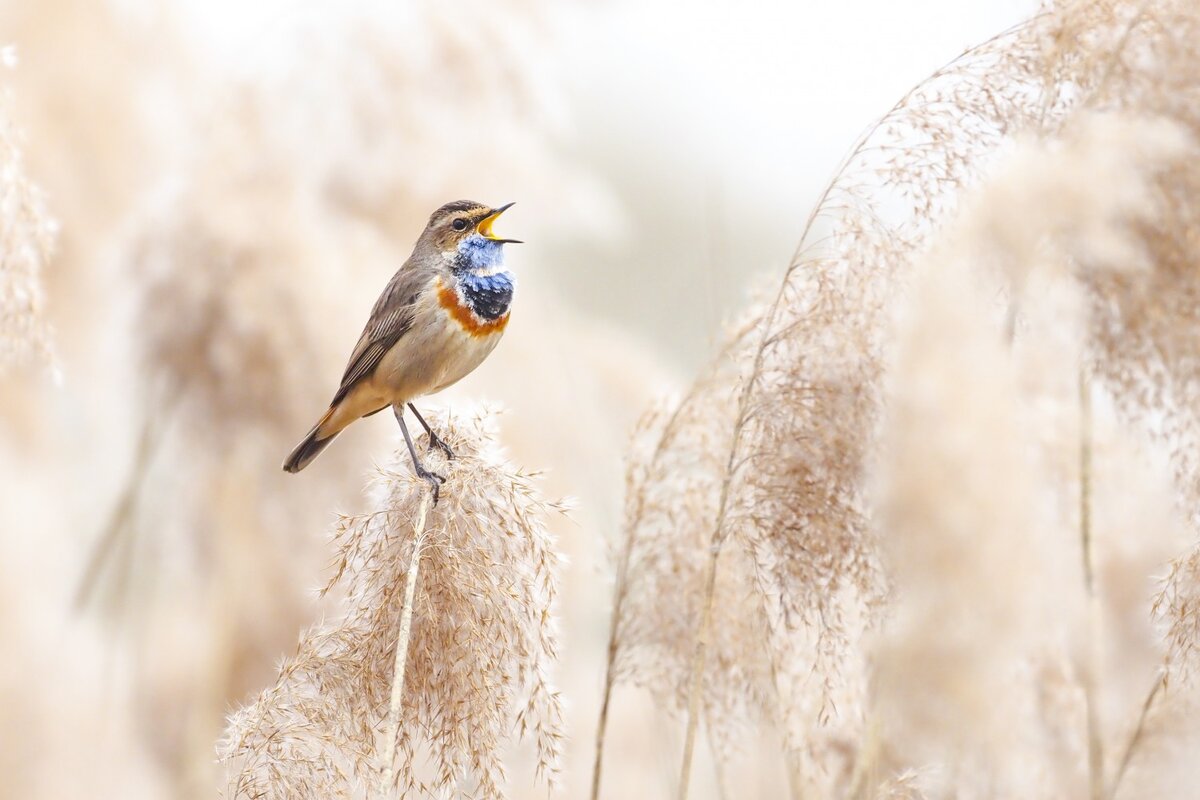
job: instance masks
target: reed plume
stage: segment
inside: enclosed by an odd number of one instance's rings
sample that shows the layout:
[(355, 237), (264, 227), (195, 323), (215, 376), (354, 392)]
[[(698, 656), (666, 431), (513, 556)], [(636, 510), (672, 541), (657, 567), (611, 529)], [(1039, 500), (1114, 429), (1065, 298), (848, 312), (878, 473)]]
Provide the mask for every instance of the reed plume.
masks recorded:
[[(1200, 181), (1194, 158), (1181, 158), (1155, 180), (1145, 204), (1153, 211), (1137, 222), (1134, 261), (1146, 268), (1130, 271), (1089, 274), (1085, 281), (1089, 299), (1089, 344), (1097, 380), (1112, 394), (1125, 420), (1168, 450), (1175, 468), (1179, 507), (1195, 527), (1200, 512), (1198, 438), (1200, 419), (1196, 412), (1198, 368), (1192, 350), (1200, 329), (1193, 307), (1200, 290), (1194, 265), (1194, 242), (1200, 223), (1191, 200)], [(1099, 16), (1110, 39), (1120, 35), (1121, 48), (1102, 64), (1089, 63), (1088, 76), (1099, 105), (1169, 123), (1188, 138), (1190, 148), (1200, 136), (1200, 114), (1188, 97), (1193, 80), (1200, 74), (1200, 59), (1191, 43), (1200, 32), (1200, 15), (1191, 3), (1158, 2), (1144, 5), (1118, 4), (1107, 18), (1092, 10), (1089, 22)], [(1193, 610), (1198, 586), (1194, 552), (1175, 559), (1157, 603), (1168, 631), (1171, 665), (1186, 672), (1194, 665), (1200, 633)]]
[[(19, 367), (51, 363), (50, 329), (45, 316), (42, 274), (50, 258), (57, 228), (47, 211), (42, 193), (27, 174), (20, 131), (13, 120), (11, 90), (5, 87), (0, 98), (0, 373)], [(4, 69), (16, 66), (16, 50), (10, 46), (0, 51)]]
[[(1183, 197), (1192, 193), (1197, 126), (1178, 76), (1194, 73), (1198, 65), (1188, 42), (1196, 31), (1196, 10), (1184, 4), (1066, 4), (1051, 9), (1026, 27), (1042, 38), (1039, 57), (1022, 68), (1044, 78), (1039, 124), (1017, 139), (1041, 139), (1041, 145), (1027, 145), (1021, 156), (1003, 163), (965, 212), (964, 228), (949, 231), (941, 238), (970, 244), (972, 255), (959, 250), (956, 263), (999, 267), (1007, 280), (1016, 357), (1028, 376), (1043, 376), (1023, 386), (1026, 423), (1044, 435), (1045, 484), (1060, 496), (1080, 486), (1080, 517), (1060, 521), (1082, 526), (1084, 583), (1106, 609), (1112, 602), (1110, 576), (1093, 589), (1094, 556), (1088, 553), (1089, 506), (1086, 474), (1097, 469), (1090, 449), (1084, 449), (1078, 476), (1065, 469), (1071, 436), (1090, 437), (1087, 410), (1092, 394), (1113, 398), (1125, 424), (1166, 446), (1176, 465), (1181, 510), (1194, 518), (1191, 439), (1196, 428), (1186, 398), (1192, 360), (1173, 342), (1195, 323), (1172, 312), (1177, 298), (1189, 295), (1186, 242), (1193, 238), (1196, 221)], [(1166, 688), (1165, 674), (1148, 681), (1143, 701), (1099, 661), (1111, 631), (1073, 619), (1076, 647), (1093, 655), (1076, 654), (1067, 683), (1083, 690), (1087, 720), (1085, 740), (1077, 727), (1055, 764), (1045, 765), (1063, 792), (1073, 782), (1080, 753), (1087, 753), (1085, 773), (1091, 797), (1113, 796), (1148, 738), (1147, 725)], [(1167, 622), (1168, 669), (1187, 666), (1191, 654), (1187, 595), (1193, 585), (1184, 557), (1177, 560), (1156, 605)], [(1074, 371), (1081, 376), (1082, 417), (1072, 415), (1070, 382), (1060, 379)], [(1153, 654), (1156, 644), (1142, 638), (1137, 646)], [(1017, 780), (1021, 769), (1013, 766), (1003, 780)], [(1112, 621), (1110, 610), (1093, 619)], [(1145, 615), (1145, 600), (1133, 604)], [(1139, 792), (1148, 776), (1138, 774)]]
[(941, 766), (947, 784), (931, 796), (942, 796), (951, 787), (969, 797), (975, 781), (1002, 796), (1023, 796), (1007, 782), (1033, 779), (1039, 766), (1013, 733), (1033, 707), (1032, 686), (1020, 683), (1021, 668), (1031, 656), (1029, 641), (1043, 613), (1047, 583), (1037, 572), (1040, 533), (1036, 518), (1035, 483), (1019, 418), (1015, 371), (1004, 350), (1002, 316), (982, 299), (968, 267), (955, 257), (933, 261), (927, 274), (915, 276), (911, 311), (897, 341), (896, 390), (889, 393), (880, 517), (894, 599), (874, 662), (873, 679), (885, 740), (906, 767)]
[[(678, 472), (661, 472), (663, 504), (675, 525), (698, 532), (705, 555), (698, 560), (684, 552), (690, 539), (676, 538), (672, 561), (694, 565), (696, 586), (706, 593), (692, 613), (693, 633), (676, 641), (683, 650), (672, 662), (692, 665), (680, 709), (688, 711), (688, 744), (693, 739), (702, 686), (695, 677), (706, 673), (706, 639), (722, 626), (704, 618), (707, 610), (723, 607), (711, 591), (726, 542), (736, 539), (753, 566), (740, 592), (757, 597), (764, 626), (748, 633), (768, 659), (770, 717), (778, 721), (792, 754), (820, 748), (812, 721), (828, 717), (837, 697), (845, 694), (850, 673), (841, 671), (856, 632), (872, 615), (884, 591), (867, 519), (862, 481), (878, 409), (883, 344), (889, 325), (889, 300), (897, 291), (907, 259), (951, 203), (956, 188), (980, 169), (973, 148), (986, 152), (1002, 143), (1006, 124), (1024, 108), (1029, 81), (999, 88), (970, 80), (998, 64), (1019, 63), (1035, 45), (1011, 33), (969, 53), (906, 95), (854, 148), (806, 221), (797, 252), (773, 298), (751, 310), (710, 373), (731, 375), (723, 381), (700, 378), (688, 397), (712, 395), (705, 413), (689, 415), (656, 451), (705, 447), (703, 460), (680, 453), (681, 462), (711, 464), (707, 505), (696, 504), (694, 492), (670, 490)], [(621, 608), (621, 615), (645, 616), (647, 626), (662, 618), (662, 605)], [(656, 579), (631, 559), (627, 583)], [(734, 720), (713, 716), (707, 724), (717, 728)], [(639, 532), (627, 531), (628, 546), (636, 550)], [(854, 719), (853, 703), (845, 703), (842, 716)], [(755, 699), (737, 707), (762, 707)]]
[[(690, 663), (691, 622), (701, 610), (707, 527), (700, 523), (714, 518), (721, 466), (714, 457), (725, 433), (718, 427), (704, 429), (703, 420), (719, 415), (732, 398), (731, 374), (719, 371), (675, 404), (661, 407), (645, 415), (634, 435), (627, 470), (624, 547), (619, 551), (618, 595), (610, 646), (610, 681), (630, 681), (679, 708), (687, 706), (687, 676)], [(741, 549), (731, 548), (721, 560), (726, 567), (715, 590), (718, 597), (711, 661), (704, 674), (706, 714), (722, 751), (735, 748), (753, 722), (769, 718), (770, 666), (753, 646), (765, 633), (765, 617), (745, 591), (750, 565)], [(672, 603), (661, 603), (663, 597), (677, 598)]]
[(369, 512), (340, 521), (334, 538), (338, 551), (337, 570), (325, 591), (342, 582), (346, 591), (337, 620), (316, 625), (303, 636), (296, 654), (282, 665), (277, 683), (231, 717), (221, 753), (233, 765), (229, 797), (321, 797), (356, 793), (358, 786), (378, 786), (375, 755), (388, 749), (379, 731), (389, 710), (406, 575), (419, 548), (420, 564), (401, 703), (395, 779), (402, 793), (439, 794), (452, 791), (487, 798), (502, 798), (505, 775), (502, 751), (513, 731), (534, 741), (538, 773), (552, 782), (559, 767), (563, 735), (561, 702), (548, 676), (557, 648), (554, 614), (559, 559), (545, 527), (547, 516), (559, 508), (539, 498), (530, 476), (515, 469), (499, 455), (488, 417), (446, 417), (433, 423), (457, 454), (456, 460), (436, 467), (450, 479), (420, 532), (412, 520), (425, 507), (427, 487), (412, 476), (406, 451), (400, 450), (373, 480)]
[[(680, 536), (670, 564), (708, 595), (689, 610), (695, 634), (675, 643), (693, 653), (666, 663), (689, 661), (688, 719), (681, 793), (685, 795), (695, 729), (711, 688), (704, 679), (723, 602), (716, 593), (724, 548), (736, 541), (751, 558), (753, 591), (762, 607), (764, 645), (789, 751), (821, 758), (817, 722), (829, 719), (832, 693), (840, 690), (859, 700), (836, 704), (838, 717), (866, 742), (859, 635), (876, 622), (889, 592), (879, 568), (878, 532), (864, 478), (875, 454), (892, 315), (920, 254), (944, 236), (978, 237), (980, 266), (1007, 276), (1008, 328), (1020, 327), (1031, 266), (1053, 261), (1060, 275), (1074, 275), (1082, 288), (1064, 301), (1079, 312), (1061, 321), (1076, 376), (1082, 357), (1119, 404), (1143, 420), (1197, 406), (1181, 397), (1160, 402), (1164, 381), (1181, 392), (1190, 386), (1188, 349), (1166, 343), (1168, 323), (1156, 333), (1150, 323), (1190, 306), (1188, 290), (1183, 248), (1193, 224), (1186, 218), (1192, 107), (1179, 77), (1195, 67), (1188, 37), (1195, 23), (1190, 5), (1167, 3), (1061, 3), (964, 55), (910, 92), (856, 145), (802, 229), (800, 247), (773, 299), (749, 315), (753, 321), (726, 382), (700, 378), (689, 397), (713, 389), (718, 399), (684, 436), (659, 435), (659, 446), (642, 448), (635, 459), (662, 459), (675, 448), (713, 447), (689, 462), (714, 465), (716, 487), (702, 506), (672, 472), (658, 477), (670, 518), (682, 529), (708, 529), (705, 559), (682, 552), (698, 540)], [(946, 221), (955, 218), (964, 192), (990, 173), (1004, 151), (1027, 139), (1049, 141), (1040, 179), (1049, 195), (1037, 196), (1040, 177), (1009, 162), (1010, 180), (1040, 206), (1037, 220), (1024, 208), (1008, 216), (974, 217), (985, 229), (946, 233)], [(663, 619), (662, 607), (631, 603), (637, 582), (662, 580), (647, 573), (668, 563), (622, 555), (620, 616), (644, 616), (641, 626)], [(1177, 622), (1188, 600), (1162, 602)], [(637, 554), (639, 530), (626, 527), (627, 548)], [(1078, 475), (1059, 477), (1058, 492), (1071, 492)], [(618, 619), (616, 652), (623, 632), (638, 625)], [(1194, 642), (1183, 623), (1174, 639)], [(997, 198), (1007, 190), (1002, 180), (990, 185)], [(1194, 323), (1194, 317), (1172, 327), (1172, 336)], [(1098, 112), (1114, 124), (1088, 122)], [(1191, 586), (1176, 577), (1171, 592)], [(1134, 367), (1125, 363), (1160, 349)], [(1199, 430), (1189, 418), (1176, 427)], [(635, 463), (634, 474), (654, 475)], [(710, 727), (724, 721), (705, 715)]]
[[(219, 734), (228, 704), (265, 680), (275, 658), (310, 611), (305, 589), (319, 571), (319, 515), (349, 481), (327, 481), (299, 498), (287, 492), (277, 464), (297, 431), (306, 428), (324, 390), (316, 364), (337, 364), (318, 343), (314, 328), (339, 310), (331, 297), (320, 310), (314, 297), (296, 287), (323, 284), (320, 271), (335, 263), (334, 234), (311, 203), (291, 190), (288, 162), (273, 157), (258, 159), (253, 190), (241, 190), (251, 170), (247, 140), (263, 134), (251, 113), (231, 99), (228, 114), (210, 128), (211, 137), (154, 197), (154, 206), (130, 219), (119, 254), (126, 279), (132, 281), (132, 352), (137, 368), (127, 394), (137, 442), (128, 477), (95, 544), (77, 595), (82, 602), (98, 598), (126, 636), (122, 643), (150, 675), (135, 699), (155, 722), (148, 746), (195, 797), (212, 785), (211, 742)], [(192, 635), (172, 648), (148, 644), (172, 637), (184, 618)], [(155, 632), (143, 638), (127, 634), (139, 630)]]
[[(1200, 327), (1196, 276), (1200, 11), (1192, 0), (1060, 0), (933, 73), (866, 131), (797, 228), (797, 253), (751, 299), (695, 381), (645, 414), (630, 443), (622, 524), (613, 545), (616, 579), (591, 796), (656, 795), (654, 768), (668, 760), (680, 794), (823, 798), (1129, 798), (1182, 796), (1195, 784), (1200, 643)], [(17, 102), (0, 107), (0, 343), (0, 369), (49, 362), (43, 293), (54, 299), (57, 350), (73, 362), (67, 390), (10, 401), (9, 430), (44, 428), (1, 446), (7, 527), (55, 529), (61, 536), (7, 537), (1, 626), (17, 657), (0, 692), (3, 773), (22, 796), (95, 792), (210, 797), (213, 742), (235, 697), (257, 696), (230, 719), (221, 751), (232, 797), (518, 795), (527, 759), (551, 781), (566, 748), (562, 705), (547, 676), (559, 645), (554, 616), (570, 619), (568, 692), (592, 681), (596, 586), (580, 567), (559, 596), (551, 504), (496, 451), (490, 419), (441, 418), (461, 460), (435, 465), (451, 478), (436, 509), (399, 451), (375, 477), (364, 514), (354, 514), (365, 438), (393, 424), (384, 415), (360, 424), (298, 489), (276, 467), (323, 404), (368, 306), (430, 209), (456, 194), (518, 200), (537, 232), (612, 216), (604, 195), (560, 144), (566, 100), (551, 82), (555, 16), (531, 0), (427, 2), (339, 17), (321, 30), (289, 30), (291, 13), (263, 33), (297, 45), (280, 74), (248, 80), (194, 71), (170, 34), (152, 48), (108, 3), (50, 0), (0, 10), (40, 71), (12, 73)], [(507, 442), (555, 466), (555, 483), (605, 499), (616, 478), (615, 433), (657, 378), (629, 342), (537, 286), (477, 385), (515, 400)], [(104, 476), (132, 450), (131, 480), (116, 502), (94, 581), (126, 618), (118, 664), (135, 663), (107, 723), (91, 643), (38, 618), (11, 624), (43, 578), (50, 587), (113, 481)], [(313, 541), (329, 508), (352, 503), (335, 534), (339, 568), (318, 606), (305, 596), (323, 554)], [(607, 731), (624, 687), (667, 727)], [(603, 531), (620, 510), (597, 501), (581, 517)], [(29, 177), (48, 190), (64, 227), (58, 236)], [(269, 663), (329, 608), (277, 673)], [(141, 197), (145, 184), (164, 175), (164, 191)], [(78, 754), (78, 738), (110, 739)]]
[[(1187, 153), (1184, 138), (1168, 124), (1093, 113), (1074, 115), (1053, 138), (1026, 142), (994, 166), (992, 175), (965, 197), (961, 214), (939, 235), (931, 253), (920, 261), (898, 331), (882, 463), (879, 524), (894, 582), (892, 607), (874, 658), (875, 712), (890, 720), (889, 757), (928, 776), (925, 785), (936, 797), (952, 790), (967, 796), (1058, 796), (1077, 779), (1078, 752), (1087, 752), (1091, 796), (1105, 796), (1102, 753), (1109, 739), (1099, 725), (1102, 670), (1089, 651), (1100, 650), (1086, 621), (1082, 588), (1094, 595), (1087, 530), (1092, 512), (1048, 514), (1082, 479), (1066, 456), (1089, 421), (1073, 398), (1085, 324), (1076, 271), (1131, 270), (1135, 226), (1155, 211), (1147, 197), (1156, 178)], [(1069, 751), (1047, 759), (1050, 724), (1038, 706), (1056, 685), (1077, 683), (1084, 689), (1084, 708), (1067, 702), (1068, 714), (1085, 711), (1090, 722), (1068, 735)], [(1019, 287), (1009, 299), (1022, 308), (1016, 331), (1005, 332), (1011, 312), (993, 301), (1003, 280)], [(1085, 581), (1071, 580), (1072, 524), (1086, 526), (1082, 557)], [(1114, 189), (1082, 197), (1091, 179)]]

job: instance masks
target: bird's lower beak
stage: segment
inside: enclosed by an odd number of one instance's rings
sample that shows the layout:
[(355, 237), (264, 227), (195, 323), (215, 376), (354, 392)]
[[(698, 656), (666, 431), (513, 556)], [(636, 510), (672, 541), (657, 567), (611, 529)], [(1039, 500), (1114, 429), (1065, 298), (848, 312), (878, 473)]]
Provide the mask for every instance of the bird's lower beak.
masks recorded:
[(510, 239), (503, 239), (495, 236), (492, 230), (492, 226), (495, 220), (514, 204), (511, 202), (493, 210), (477, 224), (477, 232), (481, 235), (490, 240), (502, 243), (522, 243), (518, 240)]

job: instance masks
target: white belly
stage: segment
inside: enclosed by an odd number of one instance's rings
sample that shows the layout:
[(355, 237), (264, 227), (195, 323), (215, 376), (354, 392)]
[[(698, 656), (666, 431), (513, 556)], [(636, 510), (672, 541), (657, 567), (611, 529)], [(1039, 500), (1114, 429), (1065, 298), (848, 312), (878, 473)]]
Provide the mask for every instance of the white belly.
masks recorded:
[[(502, 336), (502, 331), (475, 337), (459, 329), (446, 333), (445, 351), (446, 356), (437, 385), (430, 392), (439, 392), (455, 383), (477, 368), (494, 349)], [(452, 324), (445, 326), (449, 329), (458, 327)]]
[(392, 398), (391, 402), (404, 402), (439, 391), (457, 382), (476, 368), (494, 349), (502, 336), (503, 328), (487, 333), (471, 333), (439, 306), (431, 304), (419, 310), (412, 327), (384, 357), (376, 373), (374, 382)]

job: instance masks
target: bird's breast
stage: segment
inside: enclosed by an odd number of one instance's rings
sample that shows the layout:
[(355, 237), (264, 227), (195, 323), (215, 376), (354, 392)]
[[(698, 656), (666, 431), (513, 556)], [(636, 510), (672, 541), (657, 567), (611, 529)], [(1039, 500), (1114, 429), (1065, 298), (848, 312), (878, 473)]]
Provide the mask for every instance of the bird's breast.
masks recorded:
[(514, 288), (511, 275), (503, 272), (489, 275), (468, 275), (457, 278), (452, 285), (439, 278), (437, 282), (438, 303), (462, 330), (473, 337), (481, 337), (501, 333), (507, 325)]

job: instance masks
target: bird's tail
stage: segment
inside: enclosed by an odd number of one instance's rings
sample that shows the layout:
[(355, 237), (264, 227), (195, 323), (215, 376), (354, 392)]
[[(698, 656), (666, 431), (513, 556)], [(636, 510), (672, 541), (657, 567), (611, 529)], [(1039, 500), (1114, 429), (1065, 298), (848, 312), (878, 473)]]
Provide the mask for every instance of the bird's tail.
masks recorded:
[(331, 419), (335, 409), (331, 407), (306, 436), (287, 457), (283, 465), (284, 472), (296, 473), (303, 469), (313, 460), (330, 444), (340, 431), (335, 431), (322, 436), (321, 433), (322, 427)]

